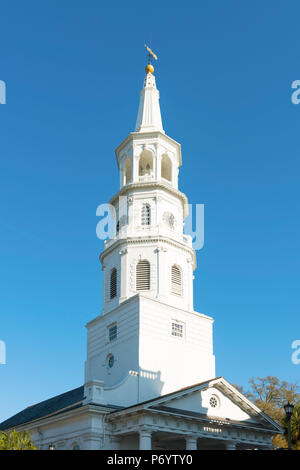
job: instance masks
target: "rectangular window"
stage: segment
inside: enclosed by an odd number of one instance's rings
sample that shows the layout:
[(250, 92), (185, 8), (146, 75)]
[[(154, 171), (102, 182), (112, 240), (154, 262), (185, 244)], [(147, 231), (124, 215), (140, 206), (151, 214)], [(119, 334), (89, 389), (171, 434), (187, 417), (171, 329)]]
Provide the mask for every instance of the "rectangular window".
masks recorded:
[(184, 324), (180, 322), (174, 321), (172, 323), (172, 336), (183, 338), (184, 334)]
[(108, 327), (108, 333), (109, 341), (112, 341), (117, 339), (117, 324), (114, 324)]

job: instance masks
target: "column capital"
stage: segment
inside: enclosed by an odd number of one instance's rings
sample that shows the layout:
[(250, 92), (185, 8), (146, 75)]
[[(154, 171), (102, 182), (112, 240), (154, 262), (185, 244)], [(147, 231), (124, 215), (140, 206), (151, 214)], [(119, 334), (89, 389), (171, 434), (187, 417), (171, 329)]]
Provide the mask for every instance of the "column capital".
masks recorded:
[(152, 435), (153, 430), (151, 428), (144, 426), (139, 429), (139, 434), (148, 435)]

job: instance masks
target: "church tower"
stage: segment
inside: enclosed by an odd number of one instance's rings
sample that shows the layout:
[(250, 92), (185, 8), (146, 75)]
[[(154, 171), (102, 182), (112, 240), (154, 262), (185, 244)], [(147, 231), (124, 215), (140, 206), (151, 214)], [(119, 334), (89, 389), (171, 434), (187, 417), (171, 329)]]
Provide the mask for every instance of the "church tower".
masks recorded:
[(101, 314), (87, 324), (87, 354), (84, 385), (26, 408), (0, 424), (0, 431), (28, 431), (38, 449), (77, 450), (153, 450), (160, 453), (168, 450), (227, 449), (270, 449), (273, 436), (283, 432), (281, 428), (222, 377), (215, 378), (215, 362), (213, 352), (213, 319), (193, 310), (193, 273), (196, 268), (196, 257), (191, 238), (183, 233), (184, 222), (188, 214), (187, 198), (178, 188), (179, 169), (182, 163), (180, 144), (166, 135), (163, 128), (153, 66), (149, 63), (141, 92), (136, 127), (115, 151), (120, 177), (120, 190), (110, 199), (110, 208), (114, 218), (115, 232), (105, 243), (100, 258), (103, 276), (103, 302)]
[(179, 169), (182, 164), (181, 145), (165, 134), (163, 127), (153, 65), (149, 64), (146, 70), (139, 106), (135, 130), (117, 147), (116, 154), (120, 180), (120, 191), (109, 200), (115, 215), (115, 235), (104, 242), (104, 249), (100, 256), (103, 274), (103, 301), (102, 314), (87, 324), (88, 333), (85, 384), (100, 383), (100, 390), (106, 390), (106, 396), (111, 395), (111, 404), (117, 388), (130, 377), (135, 377), (130, 399), (133, 404), (215, 377), (212, 331), (213, 319), (203, 314), (195, 312), (193, 308), (193, 272), (196, 268), (196, 257), (190, 236), (183, 233), (184, 221), (188, 214), (188, 199), (178, 188)]

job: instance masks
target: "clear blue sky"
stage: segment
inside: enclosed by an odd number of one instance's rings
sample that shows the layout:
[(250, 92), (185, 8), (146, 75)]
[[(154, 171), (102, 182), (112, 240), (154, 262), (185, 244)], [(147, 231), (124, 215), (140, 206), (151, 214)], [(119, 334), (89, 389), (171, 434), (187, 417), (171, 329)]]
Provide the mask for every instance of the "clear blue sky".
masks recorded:
[(7, 83), (7, 104), (0, 106), (1, 205), (0, 232), (0, 338), (7, 343), (7, 365), (0, 365), (0, 421), (27, 406), (83, 384), (86, 337), (84, 325), (101, 311), (102, 272), (98, 258), (103, 243), (96, 238), (96, 208), (117, 192), (119, 179), (114, 150), (134, 127), (138, 106), (138, 96), (143, 82), (145, 59), (144, 42), (152, 38), (152, 45), (159, 56), (156, 70), (164, 127), (168, 135), (182, 144), (183, 165), (180, 171), (180, 189), (188, 194), (190, 203), (205, 203), (205, 248), (197, 253), (198, 267), (195, 277), (195, 309), (215, 317), (214, 338), (217, 374), (244, 386), (252, 376), (274, 375), (289, 381), (298, 381), (300, 367), (291, 364), (291, 341), (300, 339), (299, 304), (299, 169), (300, 106), (291, 104), (291, 82), (300, 78), (299, 32), (300, 8), (298, 1), (188, 1), (116, 2), (84, 1), (6, 1), (1, 2), (1, 56), (0, 79)]

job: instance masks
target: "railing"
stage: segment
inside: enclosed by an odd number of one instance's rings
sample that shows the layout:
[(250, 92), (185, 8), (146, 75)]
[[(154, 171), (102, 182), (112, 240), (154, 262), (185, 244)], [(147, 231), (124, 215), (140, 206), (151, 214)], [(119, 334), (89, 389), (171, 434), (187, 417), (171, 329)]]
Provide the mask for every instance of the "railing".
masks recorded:
[[(154, 175), (151, 173), (152, 174), (148, 174), (139, 176), (139, 182), (145, 182), (154, 181), (155, 179)], [(172, 181), (169, 180), (165, 178), (161, 177), (160, 180), (165, 184), (172, 186)]]
[(152, 181), (154, 180), (154, 176), (151, 172), (151, 174), (147, 174), (145, 175), (139, 176), (139, 182), (145, 182)]

